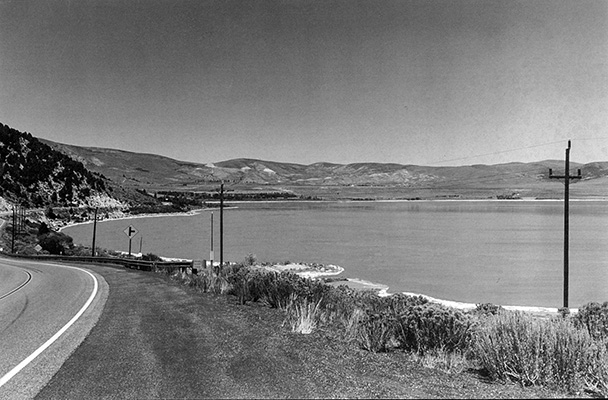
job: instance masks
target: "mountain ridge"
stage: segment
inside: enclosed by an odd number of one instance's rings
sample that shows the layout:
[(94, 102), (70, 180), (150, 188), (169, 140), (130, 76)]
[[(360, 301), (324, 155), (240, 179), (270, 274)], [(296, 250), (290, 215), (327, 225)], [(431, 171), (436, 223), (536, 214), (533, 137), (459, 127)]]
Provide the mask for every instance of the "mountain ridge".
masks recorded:
[[(302, 192), (307, 194), (333, 187), (360, 188), (362, 192), (369, 193), (373, 187), (391, 188), (404, 193), (419, 190), (446, 192), (455, 191), (476, 192), (470, 196), (483, 198), (521, 192), (525, 195), (547, 197), (557, 196), (559, 191), (555, 181), (548, 178), (550, 168), (560, 175), (564, 167), (564, 160), (545, 160), (526, 163), (516, 161), (492, 165), (478, 164), (459, 166), (422, 166), (410, 164), (371, 162), (343, 164), (324, 162), (305, 164), (272, 161), (250, 158), (238, 158), (210, 163), (183, 161), (160, 155), (105, 148), (68, 145), (40, 139), (52, 147), (77, 159), (92, 170), (104, 175), (122, 185), (159, 191), (166, 190), (208, 190), (222, 182), (239, 189), (255, 188), (259, 190), (270, 187)], [(608, 176), (608, 162), (596, 162), (585, 164), (570, 162), (571, 171), (581, 168), (585, 171), (582, 182), (591, 182), (588, 196), (608, 196), (607, 182), (599, 182)]]

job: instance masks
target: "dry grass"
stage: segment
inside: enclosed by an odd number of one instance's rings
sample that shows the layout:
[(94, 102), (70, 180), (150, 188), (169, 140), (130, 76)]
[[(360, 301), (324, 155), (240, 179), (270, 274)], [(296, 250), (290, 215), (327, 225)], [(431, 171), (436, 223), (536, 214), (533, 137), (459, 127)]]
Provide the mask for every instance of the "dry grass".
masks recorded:
[(502, 380), (512, 380), (525, 386), (536, 385), (555, 387), (573, 393), (589, 390), (604, 396), (608, 395), (606, 384), (608, 380), (608, 354), (606, 342), (592, 339), (587, 330), (577, 328), (569, 318), (540, 319), (521, 313), (508, 312), (499, 314), (492, 318), (487, 319), (485, 324), (479, 329), (474, 345), (474, 351), (476, 356), (492, 378)]
[(412, 354), (412, 359), (420, 365), (424, 367), (439, 370), (451, 374), (459, 374), (470, 368), (471, 364), (465, 355), (459, 351), (447, 351), (444, 349), (435, 349), (437, 350), (430, 351), (423, 354), (415, 353)]
[(287, 316), (285, 321), (290, 325), (292, 332), (304, 334), (310, 334), (317, 327), (321, 311), (320, 306), (322, 299), (315, 302), (311, 301), (306, 298), (301, 298), (295, 295), (294, 295), (287, 306), (286, 311)]

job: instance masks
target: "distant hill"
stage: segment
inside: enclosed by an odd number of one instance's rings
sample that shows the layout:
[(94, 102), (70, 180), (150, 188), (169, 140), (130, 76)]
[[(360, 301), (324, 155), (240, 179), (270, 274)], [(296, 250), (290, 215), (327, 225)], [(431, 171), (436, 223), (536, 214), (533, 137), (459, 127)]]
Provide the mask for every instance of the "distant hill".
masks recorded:
[[(548, 179), (549, 169), (553, 169), (556, 174), (563, 174), (564, 162), (560, 160), (550, 160), (528, 163), (517, 162), (493, 165), (477, 165), (450, 167), (435, 167), (386, 163), (368, 163), (338, 164), (325, 162), (306, 165), (244, 158), (206, 164), (179, 161), (163, 156), (110, 149), (69, 145), (42, 140), (46, 144), (82, 163), (86, 168), (103, 175), (122, 186), (156, 191), (169, 190), (208, 190), (219, 185), (222, 181), (236, 189), (269, 190), (282, 189), (308, 194), (322, 193), (350, 197), (394, 198), (423, 193), (423, 197), (464, 197), (481, 198), (503, 196), (560, 197), (564, 187), (556, 181)], [(575, 185), (582, 189), (582, 196), (608, 196), (608, 161), (586, 164), (571, 163), (571, 170), (583, 169), (583, 180)], [(573, 195), (577, 196), (577, 190), (572, 190)]]

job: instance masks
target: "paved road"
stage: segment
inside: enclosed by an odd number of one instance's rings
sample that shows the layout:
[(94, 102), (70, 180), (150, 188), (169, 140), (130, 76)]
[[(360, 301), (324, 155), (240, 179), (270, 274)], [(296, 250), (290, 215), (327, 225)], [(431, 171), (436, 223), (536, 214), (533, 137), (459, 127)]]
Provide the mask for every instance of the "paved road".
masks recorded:
[(42, 388), (59, 369), (62, 364), (84, 339), (99, 317), (108, 294), (106, 281), (97, 274), (88, 272), (84, 269), (26, 260), (0, 258), (0, 338), (0, 398), (31, 398)]

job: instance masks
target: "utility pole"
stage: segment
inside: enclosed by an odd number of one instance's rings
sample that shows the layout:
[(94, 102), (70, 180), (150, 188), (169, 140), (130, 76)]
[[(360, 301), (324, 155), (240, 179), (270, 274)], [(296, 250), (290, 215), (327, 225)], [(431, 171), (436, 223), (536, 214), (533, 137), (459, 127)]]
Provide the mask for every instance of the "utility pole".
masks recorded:
[(95, 208), (94, 217), (93, 231), (92, 242), (92, 257), (95, 257), (96, 233), (97, 217), (98, 207)]
[(25, 214), (26, 208), (21, 205), (20, 204), (19, 217), (19, 232), (21, 232), (25, 230)]
[(223, 211), (224, 189), (224, 185), (222, 182), (220, 189), (220, 270), (223, 266)]
[(15, 244), (16, 224), (16, 204), (13, 204), (13, 217), (12, 236), (11, 253), (14, 254), (15, 250)]
[(569, 283), (569, 184), (571, 179), (581, 179), (582, 177), (580, 168), (578, 171), (578, 175), (572, 176), (569, 173), (570, 152), (571, 146), (571, 141), (568, 139), (568, 146), (565, 152), (565, 171), (564, 175), (553, 175), (552, 169), (549, 169), (549, 179), (564, 179), (565, 188), (564, 199), (564, 262), (563, 297), (563, 307), (568, 309)]
[(213, 270), (214, 252), (214, 231), (213, 216), (213, 212), (211, 212), (211, 223), (210, 251), (210, 266)]

